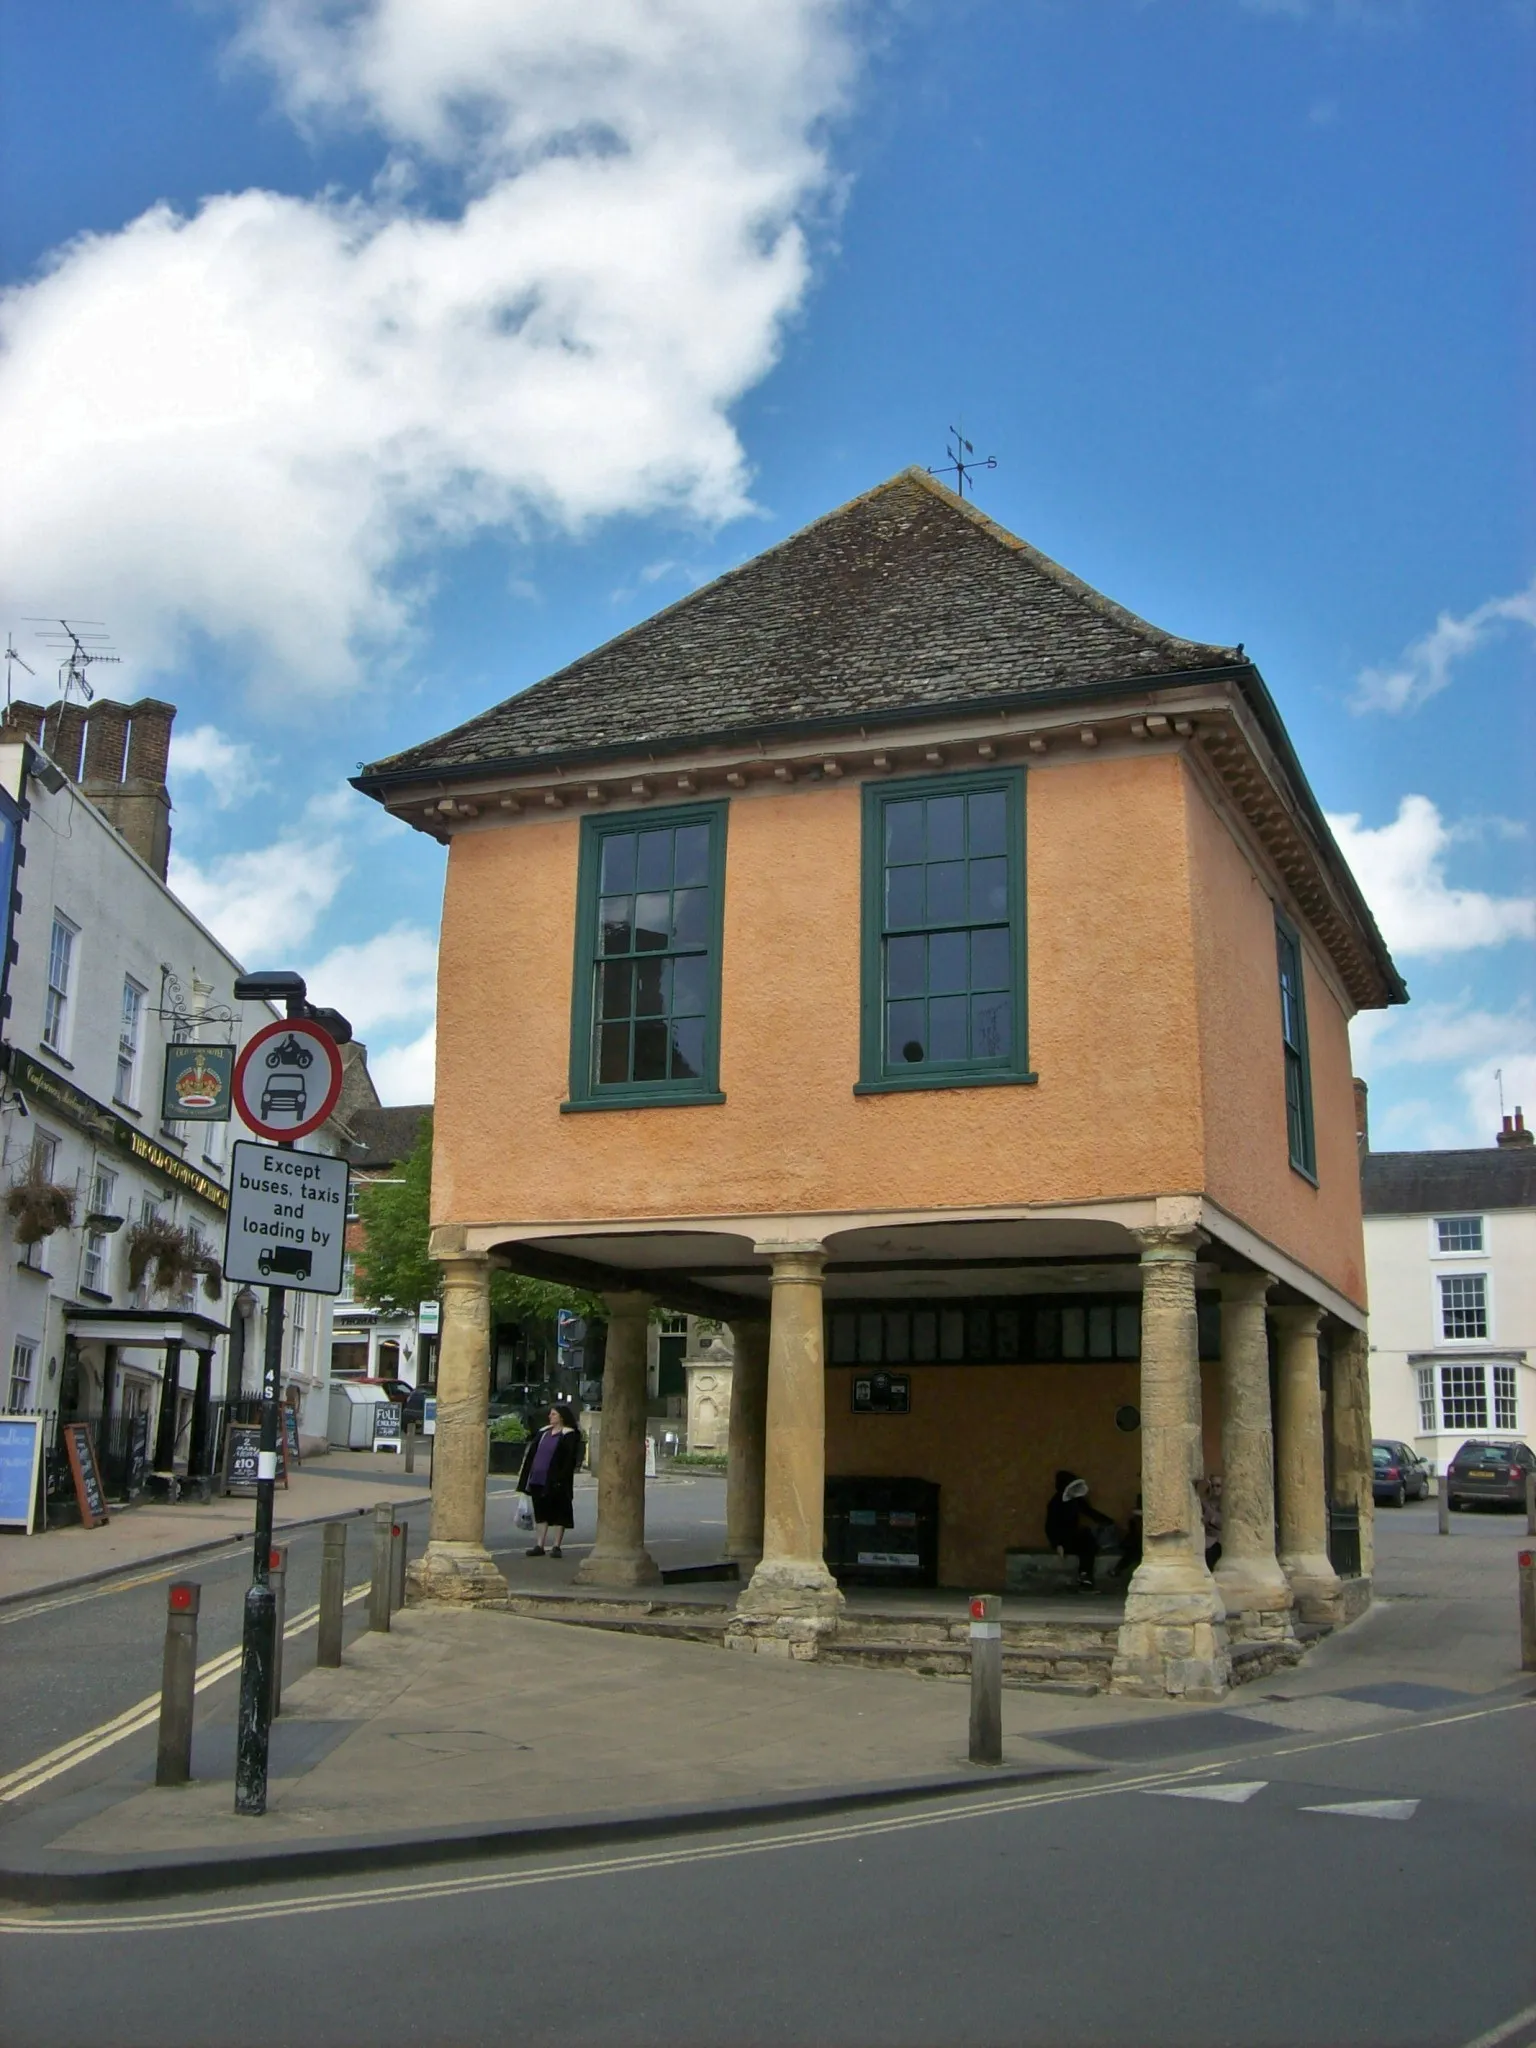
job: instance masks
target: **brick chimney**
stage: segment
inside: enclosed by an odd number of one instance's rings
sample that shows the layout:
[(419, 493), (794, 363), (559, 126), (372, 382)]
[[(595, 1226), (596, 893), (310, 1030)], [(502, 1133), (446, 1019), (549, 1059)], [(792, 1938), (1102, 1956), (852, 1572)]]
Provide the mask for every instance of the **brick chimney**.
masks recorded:
[(1357, 1145), (1357, 1150), (1362, 1157), (1369, 1152), (1368, 1111), (1368, 1085), (1362, 1078), (1354, 1077), (1353, 1084)]
[(84, 713), (84, 764), (80, 787), (129, 845), (162, 880), (166, 878), (171, 837), (169, 793), (166, 782), (169, 746), (175, 706), (147, 697), (132, 705), (97, 699)]
[(1496, 1144), (1500, 1147), (1526, 1147), (1536, 1144), (1536, 1134), (1526, 1128), (1521, 1107), (1517, 1105), (1512, 1118), (1506, 1114), (1502, 1121), (1502, 1128), (1496, 1135)]

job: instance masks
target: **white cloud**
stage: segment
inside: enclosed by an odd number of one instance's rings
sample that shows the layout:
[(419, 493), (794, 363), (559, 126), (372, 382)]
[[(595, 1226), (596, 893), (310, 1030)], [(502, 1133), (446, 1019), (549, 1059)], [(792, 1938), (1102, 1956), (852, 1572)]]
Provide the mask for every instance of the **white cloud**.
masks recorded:
[(1402, 955), (1432, 956), (1505, 943), (1511, 939), (1536, 937), (1536, 896), (1495, 896), (1483, 891), (1450, 887), (1445, 876), (1445, 856), (1455, 836), (1431, 800), (1419, 794), (1402, 798), (1395, 821), (1379, 828), (1363, 827), (1359, 814), (1330, 815), (1328, 821), (1392, 950)]
[(433, 1015), (436, 997), (437, 944), (434, 935), (420, 927), (401, 924), (362, 942), (340, 944), (305, 972), (311, 1000), (340, 1009), (362, 1039), (382, 1028), (414, 1024)]
[(172, 783), (183, 777), (200, 777), (207, 785), (218, 808), (226, 809), (266, 787), (256, 767), (255, 749), (248, 743), (231, 739), (210, 723), (186, 731), (173, 733), (170, 748), (169, 773)]
[(1406, 1010), (1361, 1014), (1350, 1026), (1355, 1069), (1374, 1086), (1385, 1076), (1411, 1075), (1418, 1094), (1393, 1096), (1387, 1108), (1372, 1110), (1372, 1142), (1379, 1150), (1404, 1145), (1453, 1148), (1490, 1145), (1499, 1126), (1501, 1084), (1505, 1111), (1536, 1105), (1536, 1014), (1527, 1003), (1501, 1013), (1478, 1007), (1466, 999), (1413, 1005)]
[(851, 57), (838, 0), (723, 7), (709, 0), (403, 0), (250, 0), (242, 49), (271, 69), (295, 118), (373, 128), (394, 154), (370, 196), (301, 198), (256, 189), (210, 198), (188, 217), (159, 205), (117, 233), (80, 236), (36, 279), (0, 299), (0, 435), (8, 454), (0, 533), (7, 597), (17, 611), (48, 611), (58, 589), (76, 590), (145, 666), (169, 663), (194, 630), (243, 656), (257, 676), (303, 688), (355, 686), (367, 658), (400, 643), (429, 584), (430, 551), (488, 527), (581, 529), (604, 516), (670, 508), (713, 522), (745, 508), (745, 467), (728, 408), (768, 370), (809, 277), (805, 222), (832, 187), (820, 126), (845, 93)]
[(385, 1050), (376, 1057), (370, 1056), (370, 1070), (381, 1099), (387, 1106), (433, 1102), (435, 1087), (435, 1023), (417, 1039), (403, 1046)]
[(249, 968), (283, 966), (307, 943), (351, 868), (342, 835), (322, 828), (312, 805), (303, 820), (267, 846), (217, 856), (203, 864), (171, 847), (168, 885), (231, 953)]
[(1358, 712), (1377, 710), (1395, 713), (1417, 708), (1449, 686), (1455, 664), (1467, 658), (1502, 625), (1517, 624), (1536, 629), (1536, 582), (1535, 578), (1527, 588), (1511, 596), (1489, 600), (1461, 618), (1442, 611), (1431, 631), (1410, 646), (1394, 669), (1367, 668), (1361, 672), (1350, 708)]

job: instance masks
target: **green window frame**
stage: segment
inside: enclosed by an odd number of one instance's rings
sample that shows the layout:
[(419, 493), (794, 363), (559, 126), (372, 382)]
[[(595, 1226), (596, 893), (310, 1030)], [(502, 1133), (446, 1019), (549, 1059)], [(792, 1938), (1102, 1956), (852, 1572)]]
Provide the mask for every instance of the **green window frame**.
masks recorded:
[(1299, 932), (1277, 909), (1275, 917), (1288, 1147), (1291, 1167), (1316, 1184), (1315, 1135), (1306, 1016), (1303, 956)]
[(720, 988), (727, 803), (709, 802), (583, 818), (578, 874), (569, 1089), (563, 1111), (720, 1103), (726, 1099), (719, 1089)]
[(865, 784), (863, 795), (863, 890), (861, 944), (861, 1074), (855, 1094), (1035, 1082), (1027, 1056), (1024, 770), (1003, 768)]

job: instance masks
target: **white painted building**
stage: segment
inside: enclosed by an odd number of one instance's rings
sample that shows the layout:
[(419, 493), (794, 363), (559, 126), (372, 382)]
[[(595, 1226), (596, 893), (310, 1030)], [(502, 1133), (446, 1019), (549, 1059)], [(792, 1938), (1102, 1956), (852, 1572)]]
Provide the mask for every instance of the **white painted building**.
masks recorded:
[[(57, 1419), (92, 1422), (109, 1492), (154, 1473), (207, 1470), (222, 1401), (260, 1393), (265, 1296), (246, 1288), (233, 1296), (221, 1279), (230, 1145), (244, 1126), (166, 1117), (161, 1084), (168, 1043), (241, 1043), (276, 1014), (263, 1004), (236, 1004), (232, 987), (241, 965), (166, 887), (170, 803), (165, 778), (173, 707), (147, 699), (136, 705), (14, 706), (0, 733), (0, 793), (19, 851), (9, 882), (9, 954), (0, 1024), (0, 1357), (4, 1408), (50, 1415), (46, 1441), (55, 1455)], [(284, 1397), (296, 1411), (301, 1441), (324, 1444), (329, 1387), (330, 1301), (290, 1293), (283, 1367)], [(179, 1230), (207, 1270), (180, 1273), (169, 1290), (139, 1264), (147, 1228)], [(17, 1183), (51, 1191), (56, 1227), (31, 1241), (33, 1200)], [(56, 1454), (50, 1480), (57, 1499), (68, 1487)]]
[(1518, 1110), (1492, 1148), (1362, 1155), (1363, 1212), (1370, 1309), (1372, 1434), (1413, 1444), (1439, 1473), (1468, 1438), (1530, 1443), (1536, 1426), (1536, 1149)]

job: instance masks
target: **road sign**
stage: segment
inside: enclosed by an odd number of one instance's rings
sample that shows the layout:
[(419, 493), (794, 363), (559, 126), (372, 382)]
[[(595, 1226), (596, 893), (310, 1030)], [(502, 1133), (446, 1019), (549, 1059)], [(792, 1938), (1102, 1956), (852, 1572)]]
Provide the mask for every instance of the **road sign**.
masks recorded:
[(230, 1282), (281, 1287), (334, 1296), (341, 1291), (348, 1173), (347, 1162), (319, 1154), (241, 1141), (233, 1147), (224, 1272)]
[(253, 1036), (241, 1052), (234, 1068), (233, 1091), (235, 1108), (248, 1127), (262, 1137), (275, 1140), (294, 1140), (317, 1129), (333, 1111), (343, 1083), (340, 1052), (327, 1031), (310, 1019), (295, 1019), (271, 1023)]

